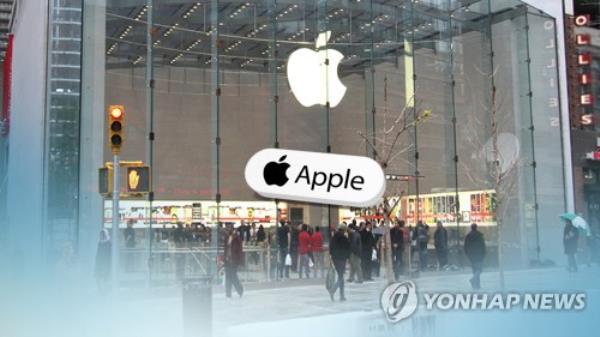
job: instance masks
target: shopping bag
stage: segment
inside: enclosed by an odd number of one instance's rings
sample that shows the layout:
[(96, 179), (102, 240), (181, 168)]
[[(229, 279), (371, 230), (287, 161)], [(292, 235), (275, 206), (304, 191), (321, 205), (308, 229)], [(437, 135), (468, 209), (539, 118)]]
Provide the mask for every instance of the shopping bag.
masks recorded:
[(292, 259), (290, 254), (287, 254), (285, 258), (285, 266), (292, 266)]
[(308, 262), (309, 268), (313, 268), (314, 267), (314, 263), (312, 259), (309, 259), (309, 264)]
[(330, 266), (328, 269), (326, 277), (326, 288), (330, 294), (332, 294), (336, 292), (338, 284), (337, 279), (337, 273), (334, 267)]
[(372, 261), (377, 261), (377, 252), (374, 248), (372, 251), (372, 258), (371, 256)]

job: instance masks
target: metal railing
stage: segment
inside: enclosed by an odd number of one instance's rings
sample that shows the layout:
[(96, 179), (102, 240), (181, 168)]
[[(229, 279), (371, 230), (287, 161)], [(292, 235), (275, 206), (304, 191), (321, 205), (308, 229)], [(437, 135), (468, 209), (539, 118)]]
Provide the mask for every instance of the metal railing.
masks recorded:
[[(148, 250), (142, 247), (138, 248), (120, 248), (120, 279), (122, 283), (132, 285), (144, 283), (150, 280), (153, 285), (167, 285), (179, 283), (185, 278), (206, 276), (210, 276), (211, 270), (216, 271), (214, 277), (215, 282), (222, 282), (224, 275), (222, 259), (222, 250), (218, 251), (211, 247), (202, 246), (178, 247), (174, 243), (155, 243), (149, 260)], [(238, 268), (238, 275), (243, 282), (268, 282), (277, 279), (278, 266), (281, 262), (278, 249), (269, 246), (246, 244), (243, 249), (244, 255), (244, 263)]]

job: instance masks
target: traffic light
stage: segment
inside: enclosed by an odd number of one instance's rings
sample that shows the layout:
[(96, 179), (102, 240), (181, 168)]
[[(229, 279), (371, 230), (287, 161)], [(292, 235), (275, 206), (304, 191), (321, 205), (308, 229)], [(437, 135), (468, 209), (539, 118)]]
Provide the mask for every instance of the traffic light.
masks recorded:
[(100, 195), (101, 194), (107, 194), (112, 193), (112, 169), (106, 168), (108, 167), (104, 167), (99, 169), (99, 184), (98, 186)]
[(113, 154), (119, 154), (124, 138), (124, 114), (125, 116), (124, 106), (120, 105), (110, 105), (108, 110), (109, 128), (109, 139)]
[(139, 167), (127, 167), (127, 191), (131, 193), (148, 193), (150, 190), (150, 174), (148, 166), (143, 166)]

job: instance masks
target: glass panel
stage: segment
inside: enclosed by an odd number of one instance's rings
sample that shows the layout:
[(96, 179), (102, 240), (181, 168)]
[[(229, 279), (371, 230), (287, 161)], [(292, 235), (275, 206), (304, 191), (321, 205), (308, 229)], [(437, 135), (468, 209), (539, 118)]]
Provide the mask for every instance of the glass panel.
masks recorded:
[(485, 147), (489, 144), (492, 133), (490, 119), (490, 110), (492, 94), (490, 76), (492, 72), (490, 23), (488, 18), (472, 22), (462, 20), (466, 17), (455, 11), (452, 15), (453, 21), (453, 28), (456, 32), (453, 38), (453, 72), (455, 83), (455, 106), (457, 125), (456, 134), (458, 162), (457, 164), (459, 193), (454, 202), (460, 221), (460, 242), (463, 241), (471, 223), (477, 223), (485, 234), (487, 240), (493, 242), (495, 235), (495, 215), (491, 207), (487, 207), (488, 212), (481, 214), (481, 196), (490, 200), (494, 193), (493, 182), (488, 170)]
[[(219, 184), (223, 201), (221, 219), (224, 223), (235, 222), (236, 227), (244, 221), (252, 226), (249, 231), (242, 231), (246, 246), (247, 263), (241, 269), (239, 275), (242, 281), (263, 281), (271, 276), (266, 270), (268, 256), (263, 249), (257, 246), (252, 236), (261, 225), (268, 229), (276, 224), (277, 216), (274, 202), (256, 195), (247, 185), (244, 178), (245, 164), (252, 155), (262, 149), (275, 146), (275, 118), (280, 113), (273, 111), (276, 101), (278, 80), (270, 72), (282, 65), (272, 58), (271, 48), (278, 48), (270, 38), (275, 31), (277, 26), (270, 19), (273, 13), (270, 1), (251, 3), (231, 1), (219, 1), (219, 15), (220, 49), (219, 62), (221, 78), (221, 94), (218, 105), (222, 143), (221, 150)], [(272, 259), (273, 263), (271, 270), (275, 272), (276, 260)], [(267, 14), (259, 17), (259, 13)]]
[(77, 249), (78, 227), (79, 151), (79, 133), (81, 86), (81, 68), (82, 6), (81, 1), (52, 0), (49, 7), (48, 68), (46, 131), (47, 137), (46, 141), (45, 196), (47, 203), (44, 237), (47, 257), (52, 261), (67, 249)]
[[(105, 107), (116, 104), (125, 106), (124, 138), (120, 157), (121, 161), (134, 161), (148, 163), (148, 130), (146, 67), (146, 22), (148, 18), (148, 11), (145, 0), (136, 0), (124, 5), (113, 3), (106, 8), (106, 36)], [(128, 275), (122, 277), (142, 282), (148, 277), (148, 249), (151, 241), (149, 235), (149, 205), (139, 197), (134, 198), (124, 198), (119, 203), (120, 234), (117, 239), (121, 248), (120, 261), (120, 270)], [(112, 200), (104, 199), (104, 227), (112, 227)], [(120, 192), (126, 192), (127, 177), (126, 166), (121, 165), (121, 181)], [(105, 145), (103, 149), (103, 162), (113, 162), (113, 155), (110, 147)], [(106, 132), (103, 144), (109, 144)], [(129, 221), (131, 228), (125, 229)]]
[[(437, 221), (444, 223), (453, 222), (450, 214), (441, 212), (440, 201), (442, 197), (455, 194), (454, 131), (452, 123), (453, 113), (453, 98), (451, 68), (451, 48), (450, 14), (445, 9), (446, 17), (435, 17), (417, 13), (416, 18), (418, 22), (415, 31), (414, 53), (417, 97), (415, 107), (418, 116), (428, 113), (432, 115), (418, 124), (419, 156), (419, 171), (423, 177), (420, 181), (420, 190), (425, 202), (421, 219), (431, 226), (432, 235)], [(441, 1), (437, 1), (439, 10), (443, 10)], [(437, 93), (432, 96), (426, 93)]]
[(496, 220), (499, 226), (503, 265), (519, 263), (527, 264), (530, 258), (534, 258), (534, 250), (528, 251), (529, 248), (535, 249), (535, 235), (530, 242), (528, 232), (534, 233), (536, 224), (535, 209), (534, 173), (532, 164), (535, 159), (532, 143), (531, 130), (531, 115), (527, 42), (527, 24), (524, 12), (514, 12), (518, 16), (497, 22), (493, 26), (494, 75), (495, 93), (495, 117), (492, 121), (498, 125), (493, 131), (489, 150), (493, 158), (499, 159), (499, 165), (491, 171), (496, 191)]
[(558, 256), (562, 253), (561, 248), (553, 243), (556, 237), (560, 237), (562, 230), (562, 224), (556, 217), (558, 213), (565, 209), (565, 196), (563, 176), (563, 161), (561, 141), (560, 114), (557, 70), (556, 37), (556, 31), (555, 22), (552, 18), (530, 14), (528, 20), (530, 28), (529, 35), (529, 48), (532, 62), (531, 67), (533, 122), (535, 126), (534, 141), (536, 160), (538, 208), (540, 232), (540, 243), (542, 259), (546, 256)]

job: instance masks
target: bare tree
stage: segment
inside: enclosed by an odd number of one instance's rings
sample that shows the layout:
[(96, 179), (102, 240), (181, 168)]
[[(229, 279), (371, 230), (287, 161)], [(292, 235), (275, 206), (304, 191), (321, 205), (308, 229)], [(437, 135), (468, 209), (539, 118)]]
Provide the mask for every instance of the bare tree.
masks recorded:
[[(358, 130), (358, 135), (364, 140), (371, 151), (375, 160), (378, 162), (385, 172), (402, 162), (407, 160), (401, 156), (415, 147), (412, 141), (408, 141), (402, 137), (406, 132), (415, 128), (421, 123), (428, 119), (432, 115), (431, 110), (419, 109), (420, 101), (415, 101), (414, 96), (407, 98), (406, 103), (400, 110), (388, 108), (387, 81), (387, 75), (384, 80), (384, 103), (382, 120), (383, 124), (382, 129), (371, 134), (366, 134)], [(402, 198), (404, 192), (398, 185), (393, 188), (387, 188), (381, 204), (378, 208), (384, 217), (384, 252), (386, 271), (386, 280), (391, 283), (395, 281), (395, 276), (393, 270), (393, 266), (391, 238), (390, 233), (392, 213)]]
[[(507, 214), (509, 202), (516, 196), (515, 191), (517, 186), (518, 170), (522, 162), (519, 158), (519, 148), (518, 141), (511, 143), (510, 139), (517, 138), (501, 131), (510, 123), (512, 116), (499, 113), (504, 107), (506, 95), (498, 90), (494, 80), (501, 66), (496, 66), (493, 70), (485, 72), (475, 67), (485, 80), (491, 83), (489, 96), (475, 96), (475, 90), (466, 90), (472, 93), (472, 98), (476, 105), (476, 110), (485, 112), (480, 115), (474, 113), (470, 115), (465, 126), (466, 131), (463, 135), (467, 143), (472, 147), (479, 150), (474, 156), (477, 161), (485, 164), (483, 176), (476, 176), (463, 160), (459, 162), (460, 169), (473, 184), (489, 187), (495, 191), (493, 202), (493, 208), (496, 220), (497, 252), (500, 288), (504, 289), (505, 285), (503, 250), (505, 243), (503, 237), (503, 222)], [(477, 130), (489, 130), (489, 139), (484, 142)], [(467, 77), (467, 85), (470, 84)]]

